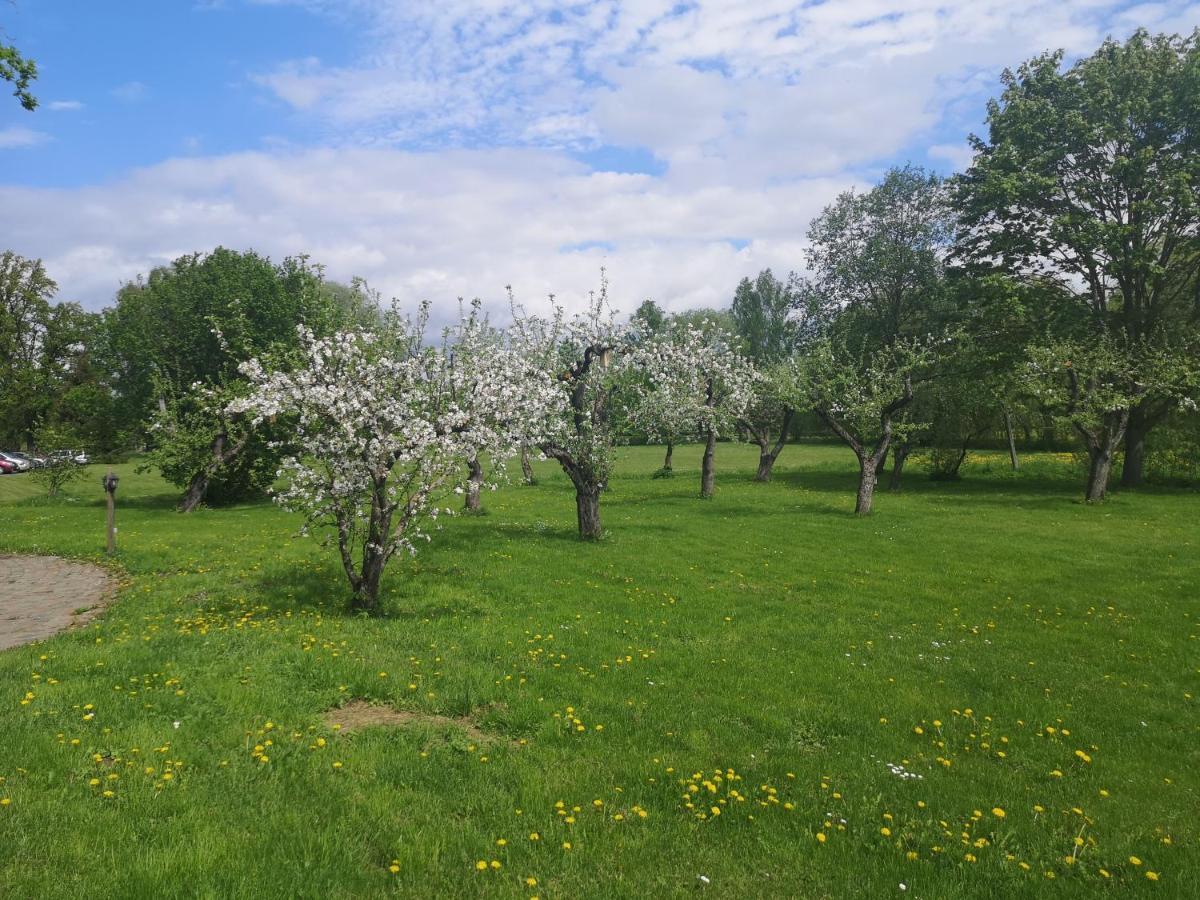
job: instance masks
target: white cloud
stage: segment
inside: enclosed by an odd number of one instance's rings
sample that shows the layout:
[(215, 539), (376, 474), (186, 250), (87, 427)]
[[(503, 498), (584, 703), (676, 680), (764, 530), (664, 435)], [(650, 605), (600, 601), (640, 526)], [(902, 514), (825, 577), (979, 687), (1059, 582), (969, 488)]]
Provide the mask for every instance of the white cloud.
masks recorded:
[[(300, 3), (323, 15), (347, 18), (349, 29), (367, 41), (358, 59), (333, 65), (316, 58), (297, 59), (254, 77), (301, 120), (328, 128), (326, 149), (298, 149), (282, 139), (262, 142), (266, 152), (170, 160), (100, 186), (59, 190), (0, 187), (0, 207), (22, 253), (45, 258), (64, 295), (95, 307), (109, 301), (118, 284), (186, 252), (224, 245), (282, 255), (307, 251), (338, 280), (360, 275), (409, 304), (426, 297), (449, 311), (456, 297), (480, 295), (501, 311), (506, 283), (531, 302), (551, 292), (577, 303), (607, 265), (619, 304), (628, 311), (648, 295), (670, 308), (726, 304), (738, 279), (768, 266), (780, 271), (800, 267), (808, 221), (839, 192), (913, 150), (960, 168), (968, 159), (965, 133), (978, 129), (999, 70), (1052, 47), (1087, 53), (1109, 32), (1122, 36), (1138, 24), (1179, 30), (1200, 20), (1200, 5), (1175, 2), (1144, 4), (1133, 12), (1119, 0), (844, 0), (808, 3), (791, 0), (604, 0), (574, 5), (551, 0), (442, 0), (435, 4), (366, 0), (258, 0)], [(593, 173), (568, 153), (606, 145), (641, 149), (666, 165), (664, 175)], [(146, 86), (133, 82), (114, 91), (130, 102), (146, 95)]]
[(51, 139), (49, 134), (22, 126), (11, 126), (0, 130), (0, 149), (22, 149), (36, 146), (45, 143)]
[(928, 148), (927, 153), (931, 158), (944, 160), (956, 171), (963, 171), (971, 164), (973, 157), (973, 150), (966, 142), (959, 144), (937, 144)]
[[(258, 153), (168, 161), (107, 185), (74, 189), (0, 188), (0, 202), (17, 252), (44, 258), (65, 299), (80, 299), (94, 309), (110, 301), (119, 284), (187, 252), (220, 245), (256, 249), (275, 258), (306, 251), (340, 281), (359, 274), (408, 305), (428, 297), (447, 315), (457, 296), (480, 296), (503, 315), (505, 284), (536, 307), (552, 291), (571, 305), (597, 284), (600, 265), (607, 266), (619, 306), (628, 313), (648, 295), (672, 309), (727, 304), (738, 279), (768, 265), (782, 271), (801, 265), (802, 238), (809, 219), (849, 182), (839, 179), (808, 179), (772, 189), (713, 186), (678, 188), (652, 176), (597, 173), (554, 152), (536, 150), (458, 151), (438, 154), (382, 150), (321, 150), (289, 155)], [(569, 249), (602, 242), (612, 249)], [(740, 251), (730, 240), (749, 240)]]
[(46, 108), (51, 111), (77, 111), (83, 109), (84, 105), (81, 101), (75, 100), (59, 100), (46, 103)]
[(148, 94), (148, 89), (146, 85), (139, 81), (129, 81), (114, 88), (110, 91), (111, 95), (116, 99), (122, 102), (129, 103), (135, 103), (144, 99)]
[[(941, 124), (959, 132), (978, 125), (984, 99), (998, 69), (1057, 46), (1074, 53), (1088, 52), (1110, 31), (1126, 34), (1138, 23), (1151, 28), (1200, 21), (1200, 5), (1177, 2), (1142, 4), (1132, 15), (1125, 0), (843, 0), (807, 4), (789, 0), (604, 0), (570, 5), (551, 0), (446, 0), (432, 5), (380, 0), (295, 0), (328, 15), (349, 17), (369, 41), (359, 62), (329, 67), (314, 59), (298, 60), (261, 75), (256, 79), (297, 111), (325, 120), (342, 143), (438, 146), (464, 141), (551, 146), (633, 142), (669, 162), (676, 174), (709, 180), (721, 168), (739, 178), (780, 178), (834, 171), (887, 156), (919, 140)], [(944, 113), (966, 97), (973, 101), (970, 119), (943, 123)]]

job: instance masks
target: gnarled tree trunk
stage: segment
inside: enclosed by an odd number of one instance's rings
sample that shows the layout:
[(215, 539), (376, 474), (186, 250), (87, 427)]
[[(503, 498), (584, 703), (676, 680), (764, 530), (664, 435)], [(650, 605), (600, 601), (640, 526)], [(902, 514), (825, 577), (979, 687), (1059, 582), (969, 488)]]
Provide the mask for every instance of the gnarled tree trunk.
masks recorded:
[(528, 447), (522, 445), (520, 457), (522, 471), (524, 484), (528, 485), (532, 485), (536, 484), (536, 480), (530, 459)]
[(1089, 502), (1097, 502), (1105, 499), (1112, 463), (1117, 448), (1123, 439), (1129, 416), (1129, 409), (1116, 412), (1105, 414), (1101, 427), (1097, 430), (1086, 429), (1077, 425), (1076, 427), (1083, 437), (1089, 454), (1089, 472), (1084, 498)]
[(355, 528), (348, 518), (338, 520), (338, 546), (343, 566), (353, 592), (351, 607), (356, 610), (371, 613), (377, 610), (382, 575), (388, 559), (386, 548), (390, 537), (393, 509), (388, 503), (386, 495), (387, 473), (374, 477), (367, 536), (362, 552), (361, 568), (356, 567), (351, 551), (352, 537)]
[(860, 467), (860, 478), (856, 501), (855, 513), (859, 515), (866, 515), (872, 511), (874, 490), (876, 485), (876, 462), (874, 454), (867, 454), (859, 457)]
[(600, 512), (600, 488), (590, 489), (577, 486), (576, 494), (577, 512), (577, 521), (580, 537), (585, 540), (599, 540), (602, 536), (602, 530)]
[(790, 425), (794, 416), (794, 410), (788, 408), (784, 414), (779, 433), (773, 447), (770, 444), (768, 431), (764, 430), (752, 432), (760, 450), (760, 457), (756, 474), (755, 480), (761, 482), (770, 482), (774, 465), (779, 455), (786, 444), (790, 429)]
[(465, 509), (470, 512), (479, 512), (481, 508), (481, 491), (484, 475), (483, 469), (477, 457), (472, 457), (468, 462), (469, 475), (466, 488)]
[(665, 473), (673, 471), (672, 464), (674, 445), (674, 441), (668, 440), (666, 444), (666, 448), (662, 470)]
[(211, 455), (209, 461), (191, 477), (183, 498), (178, 506), (178, 511), (186, 513), (193, 511), (203, 502), (210, 482), (220, 468), (233, 460), (241, 453), (250, 437), (249, 430), (236, 442), (231, 445), (229, 441), (228, 426), (223, 423), (210, 445)]

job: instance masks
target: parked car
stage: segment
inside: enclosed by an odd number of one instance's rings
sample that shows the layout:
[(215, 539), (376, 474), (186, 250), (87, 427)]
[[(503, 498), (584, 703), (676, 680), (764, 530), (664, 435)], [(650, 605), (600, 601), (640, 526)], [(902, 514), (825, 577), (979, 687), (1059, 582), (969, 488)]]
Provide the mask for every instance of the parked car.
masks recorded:
[(17, 455), (6, 451), (0, 452), (0, 458), (14, 465), (17, 472), (24, 472), (28, 471), (32, 468), (32, 464)]
[(13, 474), (17, 471), (15, 464), (11, 463), (6, 459), (0, 459), (0, 475)]
[(47, 460), (48, 465), (56, 465), (64, 463), (72, 463), (83, 465), (90, 463), (90, 459), (85, 451), (78, 450), (62, 449), (51, 452)]
[(5, 451), (7, 456), (22, 461), (28, 462), (31, 468), (35, 469), (45, 467), (47, 461), (39, 456), (27, 452)]

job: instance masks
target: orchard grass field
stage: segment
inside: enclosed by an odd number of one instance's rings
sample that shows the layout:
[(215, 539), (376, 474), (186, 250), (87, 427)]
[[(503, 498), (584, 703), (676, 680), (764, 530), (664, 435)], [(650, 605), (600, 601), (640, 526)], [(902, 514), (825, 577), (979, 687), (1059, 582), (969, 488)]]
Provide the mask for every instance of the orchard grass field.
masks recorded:
[[(932, 483), (914, 463), (902, 494), (880, 493), (872, 517), (855, 519), (853, 456), (841, 447), (796, 444), (783, 452), (772, 484), (752, 483), (756, 448), (719, 445), (716, 499), (698, 500), (700, 447), (678, 448), (675, 479), (653, 479), (660, 448), (624, 448), (603, 506), (605, 541), (578, 543), (572, 490), (556, 468), (541, 463), (537, 487), (512, 484), (484, 497), (486, 515), (450, 519), (416, 559), (396, 559), (385, 576), (384, 615), (371, 619), (346, 613), (347, 587), (334, 550), (295, 536), (299, 519), (267, 503), (175, 514), (175, 493), (156, 476), (117, 466), (120, 594), (105, 616), (85, 629), (0, 654), (0, 893), (9, 897), (349, 897), (972, 896), (1200, 896), (1200, 495), (1180, 489), (1118, 493), (1100, 507), (1080, 504), (1082, 478), (1068, 456), (1027, 456), (1018, 474), (998, 455), (972, 456), (961, 483)], [(27, 477), (0, 478), (0, 550), (103, 560), (103, 500), (96, 466), (63, 500), (44, 500)], [(402, 725), (339, 732), (325, 713), (360, 698), (414, 714)]]

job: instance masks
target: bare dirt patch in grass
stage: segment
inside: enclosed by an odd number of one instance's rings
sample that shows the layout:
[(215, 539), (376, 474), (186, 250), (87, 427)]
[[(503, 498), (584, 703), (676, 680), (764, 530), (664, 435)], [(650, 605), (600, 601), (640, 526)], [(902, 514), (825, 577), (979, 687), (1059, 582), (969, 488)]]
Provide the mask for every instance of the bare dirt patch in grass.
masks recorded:
[(483, 730), (471, 716), (448, 716), (422, 713), (374, 704), (358, 699), (326, 712), (324, 721), (344, 734), (370, 727), (426, 728), (435, 731), (458, 730), (474, 741), (481, 743), (495, 742), (502, 739)]

